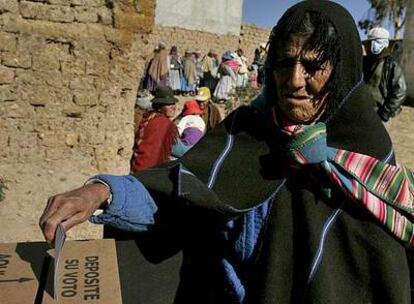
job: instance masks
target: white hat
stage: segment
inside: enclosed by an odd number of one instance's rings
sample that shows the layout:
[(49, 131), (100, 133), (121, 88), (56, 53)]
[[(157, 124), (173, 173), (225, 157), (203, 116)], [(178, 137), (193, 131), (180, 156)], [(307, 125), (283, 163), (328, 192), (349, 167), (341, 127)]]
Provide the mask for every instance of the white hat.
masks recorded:
[(375, 39), (389, 39), (390, 37), (389, 31), (381, 27), (375, 27), (370, 30), (369, 30), (367, 38), (370, 40)]

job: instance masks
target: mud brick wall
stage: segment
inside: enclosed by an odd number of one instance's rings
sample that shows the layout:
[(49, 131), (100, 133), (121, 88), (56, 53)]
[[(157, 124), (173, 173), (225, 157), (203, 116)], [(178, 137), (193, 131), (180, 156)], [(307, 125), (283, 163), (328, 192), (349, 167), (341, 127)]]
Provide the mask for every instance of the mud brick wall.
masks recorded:
[[(137, 87), (137, 80), (142, 73), (147, 51), (141, 35), (151, 32), (154, 25), (155, 0), (39, 0), (33, 1), (19, 0), (0, 0), (0, 176), (6, 184), (5, 199), (0, 205), (0, 216), (3, 222), (0, 241), (5, 240), (19, 232), (18, 237), (12, 240), (42, 239), (37, 222), (48, 196), (81, 185), (87, 177), (98, 172), (128, 173), (133, 137), (133, 110)], [(77, 236), (88, 237), (91, 230)]]
[(270, 34), (271, 28), (263, 28), (250, 24), (243, 24), (241, 28), (240, 39), (240, 46), (243, 50), (246, 56), (249, 60), (249, 62), (252, 62), (254, 57), (254, 50), (262, 43), (267, 43)]
[(149, 32), (153, 26), (155, 4), (153, 0), (140, 1), (140, 7), (135, 7), (127, 1), (91, 0), (39, 0), (33, 1), (1, 0), (0, 5), (0, 113), (1, 123), (0, 127), (1, 141), (0, 159), (2, 164), (53, 161), (88, 159), (90, 166), (100, 171), (105, 170), (125, 171), (127, 166), (125, 161), (129, 156), (132, 132), (132, 111), (137, 79), (143, 64), (142, 55), (147, 51), (143, 48), (134, 48), (134, 44), (138, 44), (137, 33)]

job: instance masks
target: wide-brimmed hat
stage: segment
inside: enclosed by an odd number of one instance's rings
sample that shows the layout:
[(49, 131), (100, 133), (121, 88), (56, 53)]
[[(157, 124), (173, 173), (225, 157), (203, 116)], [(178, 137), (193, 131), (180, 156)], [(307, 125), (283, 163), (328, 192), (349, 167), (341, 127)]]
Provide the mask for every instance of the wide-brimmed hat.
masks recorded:
[(169, 105), (174, 104), (178, 102), (178, 99), (174, 97), (174, 93), (172, 89), (170, 87), (166, 86), (160, 86), (155, 89), (154, 94), (154, 98), (151, 100), (152, 104), (167, 105)]
[(190, 115), (202, 115), (203, 113), (203, 111), (196, 100), (190, 100), (185, 102), (184, 107), (182, 113), (183, 116)]
[(198, 93), (195, 97), (196, 100), (201, 102), (209, 100), (211, 98), (211, 94), (209, 88), (207, 87), (201, 87), (198, 89)]

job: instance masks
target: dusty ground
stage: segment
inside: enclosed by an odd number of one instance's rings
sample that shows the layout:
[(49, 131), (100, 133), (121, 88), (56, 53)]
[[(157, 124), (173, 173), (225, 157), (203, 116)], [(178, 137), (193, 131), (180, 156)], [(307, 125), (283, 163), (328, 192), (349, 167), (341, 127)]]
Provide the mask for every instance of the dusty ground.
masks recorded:
[[(0, 242), (34, 241), (43, 239), (37, 224), (39, 218), (47, 200), (48, 196), (79, 186), (91, 175), (97, 174), (86, 161), (79, 161), (77, 167), (73, 168), (70, 161), (63, 160), (57, 164), (45, 161), (41, 163), (9, 165), (0, 163), (0, 172), (8, 187), (5, 192), (7, 198), (0, 203)], [(405, 107), (399, 116), (387, 125), (394, 143), (397, 157), (400, 163), (414, 170), (414, 156), (412, 152), (414, 147), (414, 108)], [(95, 238), (100, 238), (102, 233), (101, 226), (86, 223), (69, 232), (69, 237), (78, 239)]]

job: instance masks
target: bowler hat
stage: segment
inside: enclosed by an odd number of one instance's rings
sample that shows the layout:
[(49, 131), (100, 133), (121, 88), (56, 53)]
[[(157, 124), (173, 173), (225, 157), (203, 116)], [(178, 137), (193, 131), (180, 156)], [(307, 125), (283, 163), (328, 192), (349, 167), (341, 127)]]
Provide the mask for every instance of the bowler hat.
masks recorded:
[(166, 86), (160, 86), (155, 89), (154, 93), (154, 97), (151, 101), (153, 104), (168, 105), (174, 104), (178, 102), (178, 99), (174, 97), (174, 95), (173, 91), (170, 87)]

